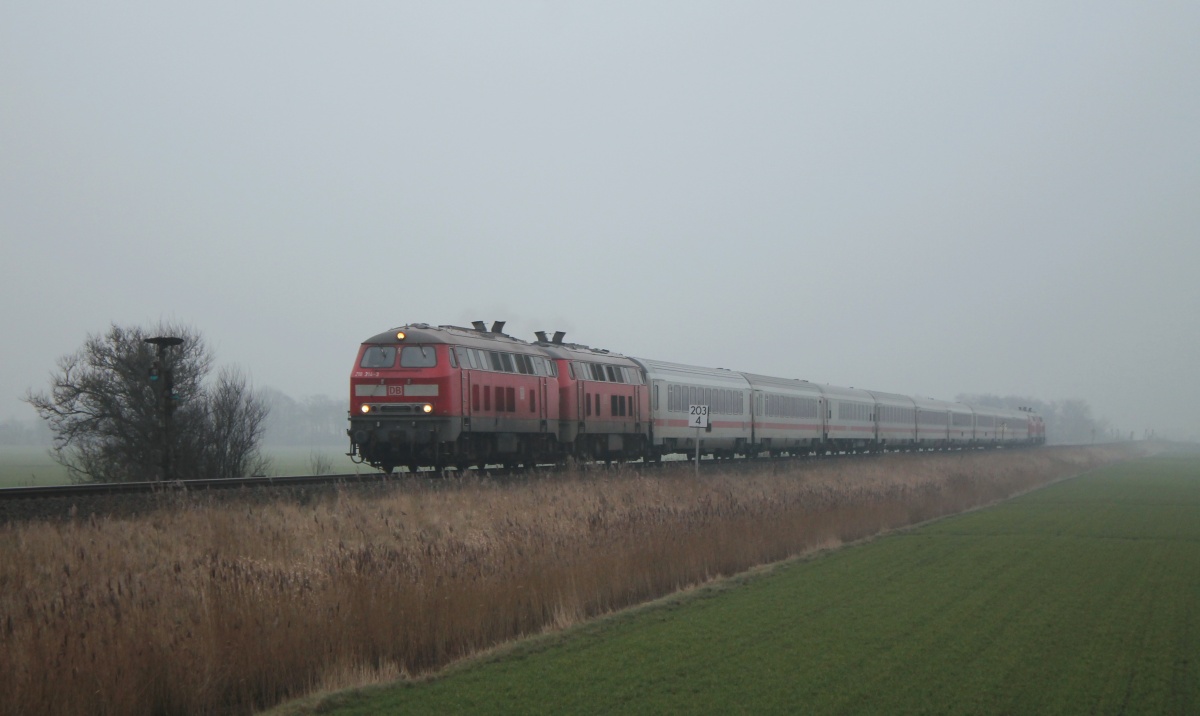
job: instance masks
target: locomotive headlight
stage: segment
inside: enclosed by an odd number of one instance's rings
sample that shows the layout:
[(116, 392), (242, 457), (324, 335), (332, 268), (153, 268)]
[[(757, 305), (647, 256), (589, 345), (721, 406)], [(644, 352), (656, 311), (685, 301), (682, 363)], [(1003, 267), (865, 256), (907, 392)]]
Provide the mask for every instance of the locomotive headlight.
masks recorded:
[(428, 404), (424, 404), (422, 408), (423, 412), (427, 414), (432, 412), (433, 411), (433, 407), (432, 405), (427, 403)]
[(397, 331), (396, 336), (397, 340), (403, 341), (406, 337), (406, 333), (402, 331)]
[(371, 406), (368, 404), (363, 404), (361, 407), (361, 412), (365, 414), (369, 413), (371, 410)]

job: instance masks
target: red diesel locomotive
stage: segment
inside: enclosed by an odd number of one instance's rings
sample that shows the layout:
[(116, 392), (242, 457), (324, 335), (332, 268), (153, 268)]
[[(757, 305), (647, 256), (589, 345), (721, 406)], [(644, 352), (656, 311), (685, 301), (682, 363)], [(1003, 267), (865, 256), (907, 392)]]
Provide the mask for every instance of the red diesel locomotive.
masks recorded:
[[(540, 331), (532, 344), (503, 334), (504, 322), (495, 322), (489, 329), (479, 320), (470, 328), (413, 324), (372, 336), (360, 346), (350, 383), (350, 457), (388, 472), (401, 465), (409, 469), (529, 464), (569, 460), (656, 460), (669, 453), (693, 454), (698, 440), (701, 453), (725, 457), (820, 451), (1040, 444), (1045, 438), (1043, 421), (1034, 413), (940, 401), (635, 358), (564, 341), (561, 331), (549, 339)], [(710, 405), (712, 419), (704, 434), (686, 426), (688, 404)]]

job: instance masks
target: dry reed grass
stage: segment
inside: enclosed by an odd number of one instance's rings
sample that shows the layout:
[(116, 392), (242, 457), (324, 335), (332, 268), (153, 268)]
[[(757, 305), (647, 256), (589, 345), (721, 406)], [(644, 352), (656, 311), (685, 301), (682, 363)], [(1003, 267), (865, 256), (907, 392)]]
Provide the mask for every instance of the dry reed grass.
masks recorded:
[(373, 499), (346, 494), (312, 504), (192, 505), (133, 519), (80, 518), (69, 522), (10, 523), (0, 527), (0, 673), (5, 675), (0, 714), (247, 713), (310, 692), (426, 672), (506, 640), (557, 628), (721, 576), (985, 504), (1128, 455), (1117, 448), (1062, 448), (997, 454), (903, 455), (877, 460), (806, 463), (745, 474), (649, 476), (624, 472), (562, 476), (502, 487), (484, 479), (451, 486), (412, 485)]

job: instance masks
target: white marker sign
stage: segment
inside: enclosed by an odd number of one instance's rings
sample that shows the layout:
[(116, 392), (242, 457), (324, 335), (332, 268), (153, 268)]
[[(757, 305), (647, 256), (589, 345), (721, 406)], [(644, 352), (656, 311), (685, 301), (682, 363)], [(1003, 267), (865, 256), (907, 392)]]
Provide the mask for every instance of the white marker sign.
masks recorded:
[(689, 427), (700, 428), (707, 428), (709, 423), (709, 405), (689, 405)]

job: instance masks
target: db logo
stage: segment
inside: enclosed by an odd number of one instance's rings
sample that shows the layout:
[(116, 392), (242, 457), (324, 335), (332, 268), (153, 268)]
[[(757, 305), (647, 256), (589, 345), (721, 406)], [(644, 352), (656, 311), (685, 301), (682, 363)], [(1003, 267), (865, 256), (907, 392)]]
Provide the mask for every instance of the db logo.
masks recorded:
[(387, 394), (390, 396), (403, 396), (403, 386), (388, 386), (388, 390)]

